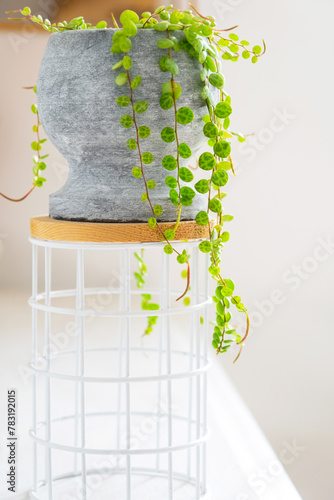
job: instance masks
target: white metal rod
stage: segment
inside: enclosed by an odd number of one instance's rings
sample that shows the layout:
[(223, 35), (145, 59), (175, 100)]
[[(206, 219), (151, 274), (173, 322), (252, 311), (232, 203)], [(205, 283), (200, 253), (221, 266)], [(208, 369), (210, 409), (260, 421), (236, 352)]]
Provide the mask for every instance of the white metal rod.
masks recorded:
[[(38, 292), (38, 249), (33, 243), (32, 248), (32, 296), (35, 300)], [(32, 362), (35, 367), (37, 363), (37, 352), (38, 348), (37, 339), (37, 310), (32, 309)], [(33, 380), (33, 430), (35, 434), (37, 431), (37, 375), (34, 371)], [(34, 441), (33, 448), (33, 462), (34, 466), (33, 477), (33, 490), (36, 494), (37, 490), (38, 477), (37, 464), (37, 445)]]
[[(119, 311), (124, 311), (125, 305), (125, 278), (124, 269), (125, 265), (124, 260), (124, 252), (120, 250), (119, 255), (119, 260), (120, 258), (119, 267)], [(120, 450), (121, 444), (121, 422), (122, 394), (123, 384), (118, 384), (117, 409), (117, 434), (116, 441), (117, 450)], [(121, 378), (123, 370), (123, 339), (124, 319), (119, 317), (119, 330), (118, 335), (119, 339), (118, 356), (118, 361), (119, 365), (118, 370), (118, 377)], [(120, 468), (120, 464), (121, 456), (119, 455), (116, 460), (118, 470)]]
[[(203, 357), (204, 365), (208, 364), (208, 307), (206, 306), (204, 307), (203, 316), (204, 321), (203, 324)], [(208, 402), (207, 397), (207, 373), (203, 373), (203, 434), (207, 434), (207, 406)], [(203, 453), (202, 454), (202, 482), (203, 494), (205, 494), (207, 490), (207, 446), (205, 441), (202, 446)], [(208, 275), (206, 271), (204, 276), (204, 288), (205, 298), (208, 298), (209, 292), (209, 284)], [(209, 255), (205, 253), (205, 270), (209, 267)]]
[[(189, 377), (188, 400), (188, 442), (191, 442), (192, 436), (192, 423), (193, 389), (193, 377)], [(196, 319), (193, 311), (191, 312), (190, 331), (189, 361), (189, 372), (193, 372), (194, 356), (194, 331), (196, 327), (195, 321)], [(192, 266), (191, 281), (191, 288), (190, 293), (192, 306), (195, 302), (195, 294), (194, 269)], [(192, 449), (188, 449), (187, 467), (188, 469), (187, 471), (188, 479), (190, 479), (191, 475)], [(192, 254), (193, 256), (194, 250), (193, 248)], [(193, 266), (193, 262), (191, 265)]]
[[(170, 448), (173, 444), (173, 424), (172, 401), (172, 382), (170, 378), (167, 379), (167, 402), (168, 424), (168, 445)], [(167, 366), (167, 374), (171, 375), (172, 371), (171, 358), (171, 338), (170, 319), (170, 315), (166, 314), (166, 336)], [(169, 295), (170, 287), (170, 278), (169, 263), (170, 261), (167, 255), (164, 255), (163, 267), (165, 268), (165, 282), (166, 286), (165, 297), (165, 303), (164, 305), (167, 310), (170, 308), (170, 299)], [(168, 468), (169, 500), (173, 500), (173, 454), (171, 450), (168, 454)]]
[[(45, 411), (45, 419), (46, 423), (45, 428), (45, 437), (46, 441), (51, 441), (51, 381), (49, 377), (46, 377), (45, 384), (46, 395), (45, 402), (46, 406)], [(47, 308), (51, 305), (50, 290), (51, 292), (51, 269), (52, 265), (51, 258), (51, 248), (45, 248), (45, 304)], [(50, 370), (50, 358), (51, 336), (51, 317), (50, 312), (46, 311), (45, 314), (45, 324), (44, 341), (45, 359), (46, 365), (45, 369), (48, 373)], [(52, 500), (53, 496), (52, 460), (52, 453), (50, 448), (46, 448), (46, 481), (48, 492), (48, 500)]]
[[(79, 249), (77, 252), (77, 288), (76, 307), (78, 311), (83, 311), (85, 306), (84, 299), (84, 263), (83, 250)], [(80, 376), (84, 376), (85, 370), (85, 319), (81, 316), (77, 316), (77, 351), (79, 354), (79, 370)], [(81, 425), (80, 430), (81, 444), (81, 448), (85, 449), (86, 441), (86, 420), (85, 397), (85, 381), (80, 381), (80, 407)], [(82, 499), (87, 500), (87, 482), (86, 459), (85, 453), (81, 453), (81, 458), (82, 493)]]
[[(125, 311), (130, 313), (131, 306), (130, 265), (130, 254), (129, 249), (125, 249), (125, 298)], [(130, 383), (126, 382), (126, 421), (127, 443), (127, 449), (130, 450), (131, 444), (131, 411), (130, 388)], [(128, 315), (125, 320), (126, 332), (125, 330), (126, 344), (125, 376), (130, 378), (130, 318)], [(131, 500), (131, 456), (129, 452), (126, 456), (126, 468), (127, 490), (127, 500)]]
[[(201, 434), (201, 378), (199, 374), (196, 377), (196, 439), (199, 439)], [(196, 353), (196, 368), (199, 369), (201, 362), (201, 353), (200, 330), (200, 316), (198, 310), (195, 313), (195, 331)], [(194, 279), (195, 299), (197, 305), (199, 302), (199, 269), (198, 248), (196, 247), (193, 251), (193, 269)], [(196, 479), (196, 500), (200, 499), (201, 472), (200, 467), (200, 454), (201, 450), (199, 445), (196, 448), (196, 471), (195, 475)]]
[[(160, 448), (161, 436), (160, 437), (161, 429), (161, 418), (162, 414), (161, 410), (162, 396), (162, 383), (160, 378), (158, 382), (157, 395), (158, 412), (157, 421), (157, 425), (156, 444), (157, 450)], [(158, 376), (161, 377), (162, 373), (162, 363), (163, 345), (164, 325), (164, 321), (160, 319), (158, 327), (159, 334), (158, 345)], [(160, 307), (163, 307), (165, 292), (165, 279), (164, 262), (166, 255), (163, 251), (161, 261), (160, 284)], [(160, 453), (157, 453), (156, 460), (156, 468), (158, 472), (160, 469)]]

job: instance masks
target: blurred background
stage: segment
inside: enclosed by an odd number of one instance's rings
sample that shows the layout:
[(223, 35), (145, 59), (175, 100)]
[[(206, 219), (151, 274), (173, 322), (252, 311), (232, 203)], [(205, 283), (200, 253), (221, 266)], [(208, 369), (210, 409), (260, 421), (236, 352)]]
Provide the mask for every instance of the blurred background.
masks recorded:
[[(279, 456), (287, 442), (295, 442), (303, 449), (286, 468), (304, 500), (333, 500), (334, 435), (332, 425), (334, 420), (333, 375), (334, 326), (331, 315), (334, 308), (333, 105), (333, 75), (332, 62), (334, 3), (330, 0), (279, 0), (201, 0), (195, 3), (203, 13), (213, 14), (222, 28), (239, 24), (238, 34), (256, 44), (264, 38), (268, 47), (267, 54), (254, 66), (248, 61), (224, 64), (227, 91), (232, 95), (232, 127), (245, 133), (256, 133), (245, 143), (234, 143), (233, 156), (238, 176), (229, 183), (225, 208), (236, 217), (230, 227), (231, 239), (225, 247), (225, 271), (237, 284), (237, 289), (250, 311), (252, 331), (240, 361), (234, 366), (230, 358), (220, 358), (220, 363), (245, 401)], [(27, 0), (0, 0), (0, 142), (1, 146), (0, 191), (14, 197), (23, 196), (31, 184), (31, 151), (33, 116), (30, 109), (35, 97), (32, 91), (21, 87), (36, 85), (40, 61), (48, 39), (48, 34), (26, 23), (9, 23), (3, 11), (24, 7)], [(28, 241), (30, 216), (48, 214), (48, 195), (61, 187), (67, 178), (66, 162), (49, 142), (44, 150), (50, 154), (46, 174), (48, 181), (43, 189), (37, 190), (23, 204), (12, 204), (0, 198), (0, 333), (2, 369), (15, 378), (18, 351), (23, 363), (29, 359), (30, 336), (22, 334), (22, 344), (13, 346), (7, 336), (10, 329), (29, 331), (29, 309), (26, 305), (31, 283), (31, 249)], [(81, 14), (91, 22), (110, 19), (111, 9), (116, 16), (124, 9), (124, 2), (99, 0), (31, 0), (29, 4), (33, 11), (55, 22)], [(128, 0), (126, 7), (138, 11), (152, 10), (159, 5), (153, 0)], [(175, 7), (186, 8), (186, 2), (174, 2)], [(17, 303), (22, 304), (18, 314)]]

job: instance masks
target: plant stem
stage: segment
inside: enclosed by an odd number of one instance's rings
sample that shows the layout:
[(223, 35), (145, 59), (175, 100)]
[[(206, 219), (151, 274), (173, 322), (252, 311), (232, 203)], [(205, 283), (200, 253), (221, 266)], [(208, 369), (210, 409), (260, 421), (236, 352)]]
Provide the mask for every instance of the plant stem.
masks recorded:
[[(144, 165), (142, 159), (142, 155), (141, 153), (138, 127), (134, 105), (133, 92), (131, 85), (131, 79), (130, 75), (129, 70), (126, 70), (127, 76), (128, 81), (130, 86), (130, 99), (132, 108), (133, 118), (133, 122), (135, 126), (136, 132), (136, 139), (140, 161), (140, 165), (142, 176), (144, 181), (147, 198), (154, 218), (155, 216), (154, 208), (149, 195), (149, 190), (148, 188), (144, 170)], [(173, 247), (168, 239), (165, 235), (163, 231), (158, 222), (156, 222), (156, 226), (160, 232), (164, 241), (166, 241), (168, 245), (170, 245), (174, 252), (178, 255), (181, 254)], [(179, 300), (185, 296), (189, 289), (190, 283), (190, 267), (188, 262), (186, 262), (187, 266), (188, 266), (187, 271), (187, 284), (185, 292), (176, 300)]]
[(31, 193), (35, 188), (37, 186), (33, 186), (28, 192), (27, 194), (26, 194), (22, 197), (18, 199), (14, 199), (7, 196), (0, 192), (0, 196), (1, 196), (9, 201), (14, 202), (20, 202), (26, 199)]
[(111, 13), (111, 17), (114, 25), (115, 27), (115, 28), (119, 29), (119, 26), (115, 18), (113, 13)]

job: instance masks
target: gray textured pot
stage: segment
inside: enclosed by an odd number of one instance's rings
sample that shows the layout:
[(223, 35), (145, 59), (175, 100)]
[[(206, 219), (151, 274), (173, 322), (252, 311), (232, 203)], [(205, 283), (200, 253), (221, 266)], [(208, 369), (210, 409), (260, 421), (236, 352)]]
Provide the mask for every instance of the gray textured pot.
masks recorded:
[[(114, 82), (116, 73), (110, 69), (121, 58), (121, 54), (110, 54), (114, 29), (64, 32), (51, 34), (41, 65), (38, 82), (38, 105), (42, 124), (49, 138), (69, 162), (69, 177), (65, 185), (58, 191), (50, 196), (50, 216), (59, 219), (97, 221), (146, 221), (152, 215), (147, 202), (143, 203), (140, 198), (144, 190), (143, 180), (133, 178), (131, 171), (134, 166), (139, 166), (137, 151), (129, 150), (126, 145), (127, 138), (135, 138), (134, 128), (126, 129), (120, 125), (119, 120), (122, 114), (128, 113), (130, 108), (119, 108), (114, 99), (129, 92), (128, 84), (119, 88)], [(162, 157), (167, 154), (175, 155), (176, 143), (166, 144), (161, 140), (160, 132), (164, 126), (174, 126), (174, 109), (162, 110), (159, 105), (162, 84), (170, 79), (170, 73), (162, 73), (157, 64), (166, 51), (157, 47), (157, 40), (165, 35), (152, 30), (142, 30), (132, 39), (133, 47), (130, 54), (133, 60), (132, 75), (142, 74), (142, 84), (134, 93), (135, 100), (149, 100), (149, 108), (145, 113), (137, 116), (139, 125), (148, 125), (152, 132), (150, 138), (141, 140), (142, 152), (149, 151), (154, 155), (154, 162), (146, 166), (147, 178), (155, 181), (157, 186), (150, 194), (154, 203), (160, 203), (165, 211), (158, 221), (175, 221), (175, 208), (169, 201), (169, 189), (165, 184), (165, 177), (170, 174), (161, 165)], [(202, 83), (199, 76), (200, 67), (198, 62), (183, 51), (172, 54), (181, 69), (177, 79), (182, 87), (182, 93), (177, 106), (191, 106), (196, 116), (191, 124), (179, 127), (180, 141), (188, 143), (194, 155), (203, 143), (202, 116), (208, 112), (200, 94)], [(206, 208), (206, 195), (197, 195), (192, 206), (183, 208), (183, 220), (194, 219), (198, 210)], [(181, 160), (184, 166), (190, 160)]]

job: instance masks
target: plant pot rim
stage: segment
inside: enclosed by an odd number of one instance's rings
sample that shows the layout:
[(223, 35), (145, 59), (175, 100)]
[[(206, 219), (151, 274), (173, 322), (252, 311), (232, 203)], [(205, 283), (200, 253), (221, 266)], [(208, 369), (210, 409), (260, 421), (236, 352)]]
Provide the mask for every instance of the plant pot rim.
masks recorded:
[[(50, 38), (56, 35), (56, 36), (68, 34), (75, 35), (82, 34), (86, 34), (91, 33), (90, 34), (98, 32), (113, 32), (120, 31), (123, 29), (121, 28), (104, 28), (100, 29), (70, 30), (69, 30), (54, 32), (50, 35)], [(133, 37), (131, 38), (136, 38), (139, 34), (143, 32), (146, 33), (153, 33), (156, 35), (160, 35), (165, 32), (159, 32), (153, 29), (144, 29), (140, 28), (142, 29), (138, 29), (137, 34)], [(184, 30), (182, 30), (178, 30), (175, 32), (180, 32)]]

